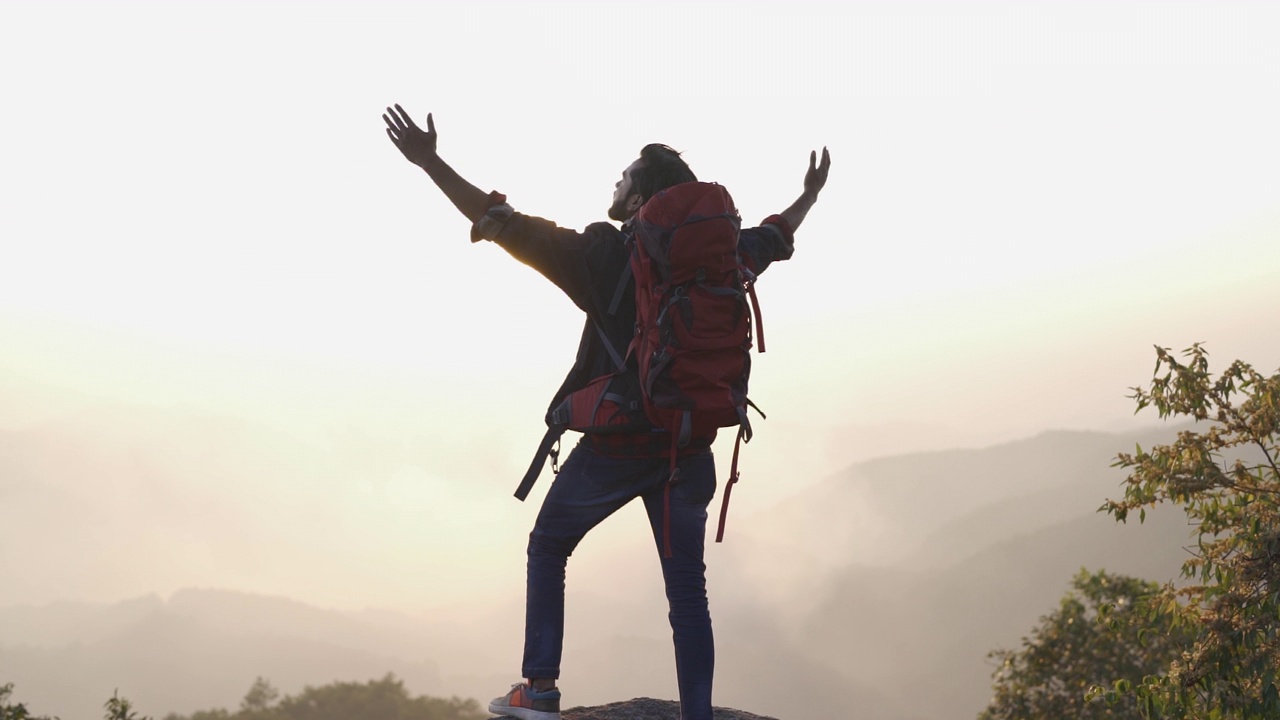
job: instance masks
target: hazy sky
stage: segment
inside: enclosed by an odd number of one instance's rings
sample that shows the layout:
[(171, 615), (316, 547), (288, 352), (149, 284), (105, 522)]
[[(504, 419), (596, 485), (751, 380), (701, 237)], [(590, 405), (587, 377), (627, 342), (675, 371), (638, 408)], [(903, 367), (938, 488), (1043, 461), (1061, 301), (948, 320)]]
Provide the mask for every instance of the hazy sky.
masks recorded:
[[(1280, 364), (1280, 94), (1280, 4), (1223, 2), (543, 3), (491, 2), (8, 2), (0, 11), (0, 430), (24, 429), (93, 407), (144, 406), (231, 415), (315, 441), (351, 433), (393, 442), (437, 442), (457, 483), (472, 462), (515, 483), (540, 437), (542, 411), (573, 360), (580, 314), (553, 286), (491, 245), (470, 245), (465, 221), (387, 141), (379, 114), (396, 101), (421, 121), (434, 112), (443, 156), (476, 185), (505, 191), (517, 208), (576, 228), (603, 219), (617, 175), (649, 141), (679, 147), (700, 177), (727, 185), (749, 223), (784, 208), (798, 194), (810, 149), (831, 148), (830, 184), (798, 235), (795, 259), (769, 270), (759, 288), (770, 351), (754, 363), (753, 396), (768, 413), (745, 457), (742, 507), (762, 507), (859, 459), (891, 452), (1006, 440), (1053, 428), (1115, 428), (1131, 421), (1126, 389), (1150, 377), (1153, 343), (1179, 348), (1204, 340), (1220, 362), (1239, 357), (1270, 371)], [(407, 465), (396, 470), (407, 488), (429, 468)], [(526, 532), (533, 508), (503, 509)]]

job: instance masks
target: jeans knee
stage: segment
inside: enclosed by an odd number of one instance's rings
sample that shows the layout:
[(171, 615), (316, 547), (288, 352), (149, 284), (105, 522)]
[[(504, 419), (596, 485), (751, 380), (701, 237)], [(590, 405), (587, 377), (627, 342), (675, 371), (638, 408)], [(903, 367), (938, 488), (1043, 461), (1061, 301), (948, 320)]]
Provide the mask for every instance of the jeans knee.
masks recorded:
[(697, 612), (705, 612), (708, 607), (708, 599), (705, 591), (700, 591), (691, 590), (687, 591), (675, 592), (668, 593), (668, 599), (670, 607), (673, 611), (680, 610), (689, 610)]
[(694, 582), (678, 583), (669, 584), (666, 590), (670, 608), (673, 613), (697, 613), (706, 614), (708, 606), (708, 600), (704, 581), (699, 576)]
[(711, 637), (711, 620), (708, 605), (704, 597), (701, 602), (691, 600), (680, 604), (671, 602), (668, 617), (670, 625), (680, 638), (687, 640)]
[(545, 559), (556, 559), (564, 561), (571, 555), (576, 546), (576, 542), (568, 539), (559, 538), (542, 533), (536, 529), (530, 533), (527, 553), (530, 560)]

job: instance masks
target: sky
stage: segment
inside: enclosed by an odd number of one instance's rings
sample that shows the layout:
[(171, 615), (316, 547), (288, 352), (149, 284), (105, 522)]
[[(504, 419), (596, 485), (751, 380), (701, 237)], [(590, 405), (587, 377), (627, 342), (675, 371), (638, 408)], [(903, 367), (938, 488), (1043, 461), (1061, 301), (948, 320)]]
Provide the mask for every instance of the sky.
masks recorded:
[[(749, 224), (783, 208), (798, 196), (810, 150), (831, 149), (831, 179), (798, 234), (795, 258), (768, 270), (758, 286), (770, 350), (753, 363), (752, 397), (769, 415), (746, 452), (737, 506), (759, 510), (870, 456), (1001, 442), (1056, 428), (1116, 430), (1155, 419), (1134, 416), (1127, 389), (1150, 378), (1155, 345), (1182, 348), (1203, 341), (1221, 364), (1239, 357), (1270, 373), (1280, 364), (1280, 178), (1280, 6), (1259, 2), (547, 2), (265, 2), (4, 2), (0, 22), (0, 430), (21, 431), (91, 411), (142, 407), (232, 417), (331, 448), (357, 436), (375, 445), (435, 444), (434, 460), (397, 465), (398, 501), (430, 502), (414, 479), (440, 476), (459, 495), (469, 469), (517, 481), (541, 434), (542, 412), (573, 360), (582, 318), (560, 291), (492, 245), (468, 243), (466, 222), (385, 137), (380, 113), (396, 102), (421, 122), (433, 112), (443, 157), (476, 186), (506, 192), (515, 208), (577, 228), (604, 218), (617, 175), (649, 141), (679, 147), (699, 177), (726, 185)], [(495, 511), (527, 533), (532, 507)], [(380, 522), (371, 502), (351, 522)]]

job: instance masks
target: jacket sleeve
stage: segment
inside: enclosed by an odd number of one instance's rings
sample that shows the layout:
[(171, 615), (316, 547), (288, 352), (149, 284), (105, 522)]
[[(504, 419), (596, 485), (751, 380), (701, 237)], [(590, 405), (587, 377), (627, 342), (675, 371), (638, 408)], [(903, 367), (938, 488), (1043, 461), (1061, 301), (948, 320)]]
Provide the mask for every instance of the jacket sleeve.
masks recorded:
[(594, 223), (581, 232), (560, 227), (552, 221), (516, 212), (499, 196), (495, 197), (500, 200), (472, 227), (472, 240), (487, 239), (500, 246), (513, 257), (536, 270), (566, 293), (578, 307), (589, 313), (598, 311), (596, 300), (601, 291), (595, 286), (604, 278), (616, 278), (618, 269), (604, 266), (617, 263), (618, 253), (608, 252), (612, 245), (622, 245), (621, 233), (609, 223)]
[(771, 215), (758, 227), (742, 229), (739, 235), (739, 253), (745, 265), (758, 276), (773, 262), (791, 259), (794, 252), (794, 235), (789, 223), (779, 215)]

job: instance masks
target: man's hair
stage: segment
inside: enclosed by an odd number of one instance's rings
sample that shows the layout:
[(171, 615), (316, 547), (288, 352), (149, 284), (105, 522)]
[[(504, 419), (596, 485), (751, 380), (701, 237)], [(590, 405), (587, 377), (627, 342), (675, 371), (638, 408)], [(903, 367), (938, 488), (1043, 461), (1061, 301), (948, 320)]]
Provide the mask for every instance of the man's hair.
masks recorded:
[(667, 145), (654, 143), (646, 146), (640, 152), (641, 166), (635, 170), (632, 179), (631, 192), (641, 195), (646, 201), (660, 191), (678, 184), (697, 181), (696, 177), (677, 151)]

